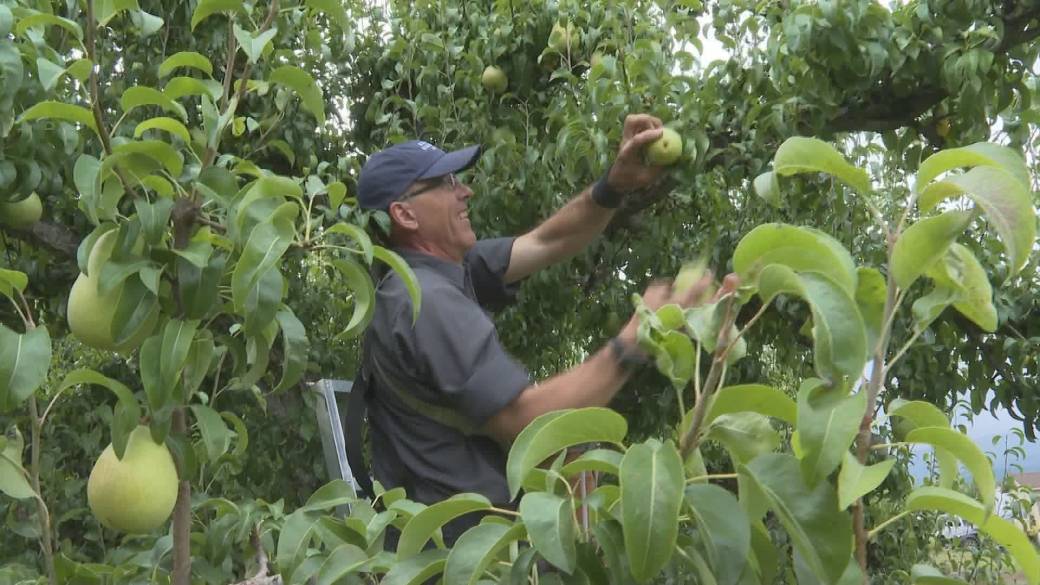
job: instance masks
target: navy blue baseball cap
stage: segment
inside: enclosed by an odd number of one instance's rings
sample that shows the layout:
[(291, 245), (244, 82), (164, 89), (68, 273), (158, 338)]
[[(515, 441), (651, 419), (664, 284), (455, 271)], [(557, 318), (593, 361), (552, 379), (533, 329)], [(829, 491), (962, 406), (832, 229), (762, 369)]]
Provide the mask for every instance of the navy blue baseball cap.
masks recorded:
[(398, 144), (378, 152), (369, 157), (361, 171), (358, 183), (358, 202), (363, 209), (376, 209), (387, 210), (392, 202), (398, 199), (413, 182), (438, 177), (468, 169), (475, 164), (482, 152), (479, 144), (451, 152), (447, 152), (425, 141), (416, 140)]

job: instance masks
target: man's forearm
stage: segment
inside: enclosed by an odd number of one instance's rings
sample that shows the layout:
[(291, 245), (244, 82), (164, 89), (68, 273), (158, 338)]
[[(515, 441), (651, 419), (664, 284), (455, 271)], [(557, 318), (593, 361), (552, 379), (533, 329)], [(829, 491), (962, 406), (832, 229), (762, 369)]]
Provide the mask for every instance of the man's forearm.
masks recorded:
[(616, 210), (603, 207), (596, 203), (591, 196), (592, 187), (588, 187), (545, 221), (535, 231), (538, 238), (555, 249), (562, 259), (577, 254), (603, 232), (613, 216)]
[(538, 416), (553, 411), (563, 409), (607, 405), (629, 377), (629, 372), (620, 365), (609, 347), (604, 347), (580, 364), (566, 371), (527, 388), (511, 403), (488, 422), (488, 430), (502, 443), (507, 444), (513, 440), (528, 423)]
[(543, 268), (576, 255), (601, 234), (612, 218), (615, 210), (600, 206), (591, 198), (591, 186), (584, 190), (533, 230), (519, 237), (514, 245), (506, 277), (507, 283), (519, 280)]

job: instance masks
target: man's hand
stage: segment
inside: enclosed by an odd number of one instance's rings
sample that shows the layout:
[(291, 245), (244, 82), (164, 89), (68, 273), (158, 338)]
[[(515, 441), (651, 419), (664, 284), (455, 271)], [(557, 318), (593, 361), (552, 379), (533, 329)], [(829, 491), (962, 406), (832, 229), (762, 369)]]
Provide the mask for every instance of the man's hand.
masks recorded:
[(656, 117), (644, 114), (629, 114), (625, 119), (622, 137), (617, 157), (607, 177), (608, 185), (615, 190), (626, 193), (647, 187), (657, 180), (665, 168), (644, 163), (644, 152), (646, 145), (660, 137), (662, 133), (663, 122)]
[[(685, 291), (673, 291), (673, 285), (671, 280), (657, 280), (650, 284), (642, 296), (643, 302), (647, 308), (654, 311), (667, 304), (677, 304), (684, 309), (698, 305), (704, 301), (705, 293), (710, 290), (713, 284), (713, 275), (709, 272), (705, 272), (698, 281), (697, 281)], [(633, 344), (636, 342), (639, 323), (638, 315), (634, 314), (618, 336), (622, 341)], [(728, 288), (724, 285), (720, 292)], [(727, 284), (730, 279), (727, 275)]]

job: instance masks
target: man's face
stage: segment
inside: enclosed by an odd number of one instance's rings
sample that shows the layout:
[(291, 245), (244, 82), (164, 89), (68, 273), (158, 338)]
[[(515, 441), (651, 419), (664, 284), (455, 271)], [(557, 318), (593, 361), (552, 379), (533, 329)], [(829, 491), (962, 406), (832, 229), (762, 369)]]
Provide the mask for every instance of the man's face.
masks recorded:
[(417, 182), (411, 186), (399, 202), (410, 207), (417, 223), (417, 236), (426, 245), (454, 259), (461, 261), (466, 252), (476, 244), (476, 236), (471, 226), (468, 213), (468, 199), (473, 196), (473, 191), (452, 175), (445, 176)]

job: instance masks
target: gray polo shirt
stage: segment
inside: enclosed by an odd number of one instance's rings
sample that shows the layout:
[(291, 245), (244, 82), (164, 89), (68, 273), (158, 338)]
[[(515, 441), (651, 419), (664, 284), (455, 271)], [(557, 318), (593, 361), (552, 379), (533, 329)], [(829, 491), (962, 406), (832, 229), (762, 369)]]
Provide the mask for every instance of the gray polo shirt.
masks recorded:
[(374, 316), (365, 337), (372, 381), (368, 402), (374, 477), (387, 488), (404, 487), (410, 499), (429, 504), (461, 492), (481, 493), (494, 503), (504, 505), (510, 502), (504, 473), (507, 453), (492, 439), (475, 432), (531, 383), (528, 371), (502, 348), (489, 312), (513, 301), (517, 286), (503, 283), (514, 238), (479, 240), (461, 265), (410, 250), (396, 250), (414, 270), (421, 288), (422, 299), (418, 320), (412, 324), (412, 303), (402, 279), (391, 271), (378, 286)]

